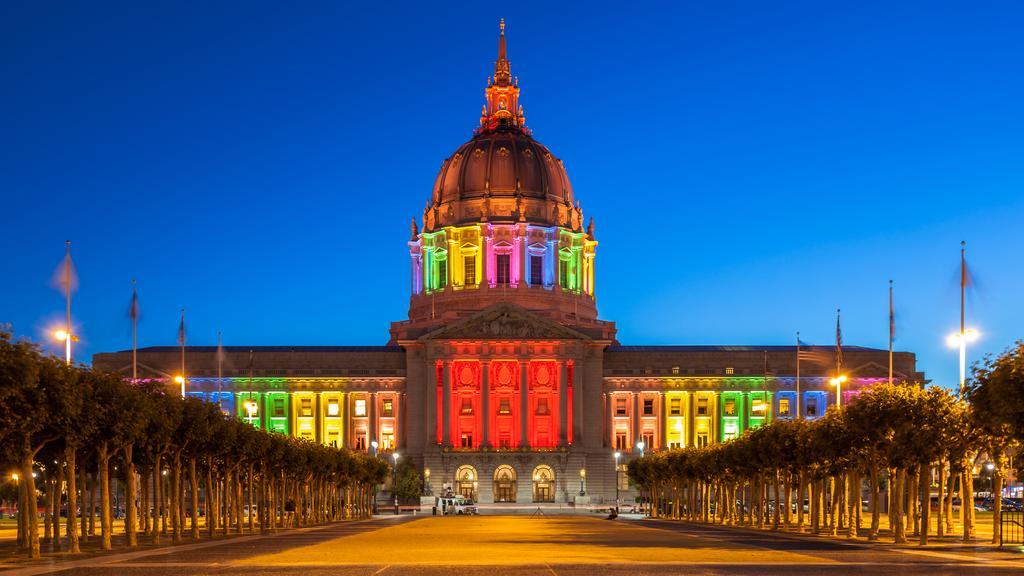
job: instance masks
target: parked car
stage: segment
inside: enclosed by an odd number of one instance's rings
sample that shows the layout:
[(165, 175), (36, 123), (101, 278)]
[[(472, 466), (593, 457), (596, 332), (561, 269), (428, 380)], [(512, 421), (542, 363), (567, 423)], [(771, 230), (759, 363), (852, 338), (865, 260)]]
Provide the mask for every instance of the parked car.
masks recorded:
[(448, 497), (438, 497), (437, 507), (443, 515), (476, 515), (478, 512), (477, 508), (473, 502), (461, 496), (452, 496)]

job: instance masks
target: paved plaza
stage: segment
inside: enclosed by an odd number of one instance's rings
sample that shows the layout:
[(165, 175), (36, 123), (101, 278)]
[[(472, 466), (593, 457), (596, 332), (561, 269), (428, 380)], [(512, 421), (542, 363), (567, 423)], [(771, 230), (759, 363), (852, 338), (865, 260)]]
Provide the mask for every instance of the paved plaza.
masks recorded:
[(251, 575), (268, 574), (367, 576), (398, 574), (429, 575), (456, 575), (725, 574), (1004, 574), (1024, 572), (1024, 555), (1017, 551), (999, 551), (985, 547), (936, 546), (925, 549), (848, 542), (797, 535), (652, 520), (610, 520), (578, 516), (481, 516), (477, 517), (386, 517), (264, 536), (246, 536), (74, 560), (11, 566), (0, 575), (25, 576), (57, 572), (66, 575), (124, 574), (146, 576), (181, 574)]

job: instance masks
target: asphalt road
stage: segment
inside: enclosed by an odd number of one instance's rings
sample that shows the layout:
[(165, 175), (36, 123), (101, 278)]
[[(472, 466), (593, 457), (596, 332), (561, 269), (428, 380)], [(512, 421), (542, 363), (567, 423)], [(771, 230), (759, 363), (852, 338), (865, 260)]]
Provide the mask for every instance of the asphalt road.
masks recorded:
[(1024, 574), (1024, 553), (1001, 552), (983, 547), (968, 549), (956, 546), (926, 548), (880, 546), (739, 529), (656, 521), (613, 521), (584, 517), (491, 517), (475, 518), (384, 518), (266, 536), (251, 536), (0, 571), (0, 576), (30, 576), (47, 573), (66, 575), (260, 575), (264, 574), (362, 576), (417, 575), (503, 576), (538, 575), (553, 576), (707, 574), (801, 575), (806, 574), (897, 574), (901, 575)]

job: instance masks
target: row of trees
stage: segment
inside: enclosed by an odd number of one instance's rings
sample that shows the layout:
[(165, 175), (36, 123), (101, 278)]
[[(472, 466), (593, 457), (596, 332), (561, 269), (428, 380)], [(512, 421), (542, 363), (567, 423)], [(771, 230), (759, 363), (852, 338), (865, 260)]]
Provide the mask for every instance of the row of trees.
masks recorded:
[[(955, 496), (961, 502), (959, 515), (965, 541), (974, 538), (973, 471), (982, 456), (992, 469), (994, 501), (993, 542), (1000, 541), (1001, 492), (1010, 456), (1024, 437), (1024, 343), (976, 367), (964, 402), (943, 388), (909, 384), (872, 386), (839, 410), (833, 407), (822, 419), (776, 421), (753, 430), (735, 440), (702, 448), (687, 448), (649, 454), (628, 464), (629, 477), (651, 496), (651, 515), (730, 524), (810, 527), (811, 532), (845, 533), (852, 538), (861, 527), (862, 494), (867, 490), (870, 514), (869, 539), (879, 538), (883, 489), (887, 496), (888, 524), (895, 543), (906, 542), (910, 532), (926, 545), (930, 532), (940, 536), (953, 533)], [(930, 518), (933, 488), (937, 493), (934, 530)]]
[[(93, 533), (95, 501), (98, 495), (101, 547), (112, 549), (113, 515), (123, 515), (126, 546), (137, 546), (140, 533), (159, 543), (163, 534), (178, 542), (185, 536), (200, 538), (200, 505), (207, 534), (253, 531), (269, 531), (292, 524), (301, 525), (369, 516), (376, 488), (388, 475), (387, 462), (361, 454), (261, 431), (221, 413), (216, 405), (193, 398), (183, 399), (154, 383), (131, 384), (118, 376), (82, 367), (71, 367), (0, 330), (0, 464), (18, 486), (18, 543), (32, 558), (40, 555), (38, 504), (41, 490), (45, 525), (43, 538), (78, 553), (81, 539)], [(124, 487), (124, 509), (115, 511), (111, 495), (112, 477)], [(60, 518), (67, 514), (62, 540)]]

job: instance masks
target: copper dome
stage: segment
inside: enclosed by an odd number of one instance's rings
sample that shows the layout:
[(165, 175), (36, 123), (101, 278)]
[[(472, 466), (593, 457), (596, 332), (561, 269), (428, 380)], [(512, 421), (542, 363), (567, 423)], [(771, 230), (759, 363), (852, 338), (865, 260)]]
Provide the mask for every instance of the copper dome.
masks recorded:
[(449, 225), (481, 220), (482, 213), (479, 208), (475, 209), (469, 207), (489, 199), (489, 221), (518, 221), (521, 212), (524, 220), (539, 224), (564, 224), (564, 219), (558, 217), (557, 204), (571, 209), (573, 201), (572, 189), (562, 161), (553, 155), (548, 148), (518, 129), (480, 134), (458, 148), (455, 153), (444, 161), (435, 182), (432, 197), (432, 207), (441, 208), (440, 224)]

